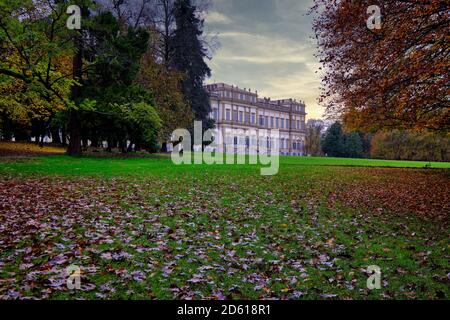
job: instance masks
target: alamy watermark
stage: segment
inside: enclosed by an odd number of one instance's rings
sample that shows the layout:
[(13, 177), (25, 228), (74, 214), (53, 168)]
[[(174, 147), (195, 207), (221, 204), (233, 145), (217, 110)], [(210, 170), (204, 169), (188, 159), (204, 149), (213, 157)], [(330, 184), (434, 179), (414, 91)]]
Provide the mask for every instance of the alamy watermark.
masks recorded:
[(377, 289), (377, 290), (381, 289), (381, 270), (380, 266), (372, 265), (368, 267), (367, 272), (370, 276), (367, 280), (367, 287), (369, 290), (373, 290)]
[(81, 288), (81, 268), (75, 265), (72, 265), (66, 268), (67, 281), (66, 282), (68, 290), (80, 290)]
[(81, 8), (77, 5), (71, 5), (67, 7), (66, 13), (70, 15), (68, 19), (67, 20), (66, 25), (69, 30), (81, 30)]
[[(192, 165), (190, 164), (198, 165), (202, 164), (213, 165), (227, 165), (240, 164), (261, 165), (266, 167), (261, 168), (261, 175), (268, 176), (276, 175), (279, 170), (280, 140), (280, 134), (279, 130), (252, 130), (234, 129), (228, 128), (223, 130), (213, 129), (207, 130), (203, 135), (202, 122), (196, 121), (194, 124), (194, 139), (192, 140), (191, 133), (185, 129), (178, 129), (173, 132), (172, 137), (172, 141), (180, 142), (175, 145), (171, 155), (173, 163), (177, 165), (185, 164)], [(191, 152), (193, 146), (194, 152)]]
[(372, 5), (367, 8), (367, 14), (371, 15), (368, 17), (367, 22), (367, 26), (369, 30), (380, 30), (382, 25), (382, 19), (381, 10), (379, 6), (375, 5)]

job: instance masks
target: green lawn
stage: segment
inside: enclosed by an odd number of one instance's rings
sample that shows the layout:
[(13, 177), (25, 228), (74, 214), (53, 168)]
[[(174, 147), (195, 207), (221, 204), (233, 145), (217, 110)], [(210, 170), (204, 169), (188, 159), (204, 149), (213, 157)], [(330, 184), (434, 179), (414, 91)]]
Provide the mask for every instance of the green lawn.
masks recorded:
[[(134, 159), (72, 158), (60, 155), (16, 160), (0, 160), (0, 299), (28, 298), (151, 299), (238, 299), (281, 298), (292, 299), (446, 299), (450, 297), (449, 275), (448, 202), (450, 186), (448, 163), (431, 163), (431, 167), (440, 169), (423, 169), (428, 163), (418, 162), (282, 157), (279, 175), (268, 177), (260, 176), (259, 166), (175, 166), (164, 156)], [(70, 265), (79, 265), (82, 270), (82, 290), (68, 291), (64, 269)], [(382, 290), (367, 290), (366, 267), (377, 264), (382, 270)], [(408, 169), (381, 167), (408, 167)]]
[[(197, 165), (175, 166), (171, 161), (169, 156), (154, 156), (147, 158), (131, 158), (127, 159), (121, 158), (101, 158), (91, 157), (73, 158), (62, 155), (53, 156), (37, 157), (31, 160), (26, 160), (14, 162), (2, 162), (0, 157), (0, 173), (17, 173), (51, 175), (105, 175), (109, 176), (124, 175), (158, 175), (163, 174), (201, 172), (205, 171), (233, 173), (234, 172), (238, 174), (243, 171), (258, 172), (262, 166), (246, 165)], [(440, 162), (403, 161), (333, 158), (296, 157), (280, 157), (280, 170), (291, 170), (297, 167), (312, 166), (345, 166), (368, 167), (431, 168), (450, 168), (450, 163)]]

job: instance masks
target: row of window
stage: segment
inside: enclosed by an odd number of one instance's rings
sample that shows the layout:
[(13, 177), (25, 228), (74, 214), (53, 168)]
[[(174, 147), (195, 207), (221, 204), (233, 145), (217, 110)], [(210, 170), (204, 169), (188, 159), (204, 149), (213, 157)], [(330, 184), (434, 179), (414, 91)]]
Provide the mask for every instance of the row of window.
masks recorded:
[[(233, 144), (236, 146), (240, 145), (241, 146), (246, 146), (247, 148), (251, 146), (258, 146), (256, 138), (242, 137), (230, 137), (230, 136), (226, 138), (226, 143), (229, 144)], [(288, 149), (290, 146), (290, 141), (291, 140), (282, 138), (283, 139), (279, 139), (278, 144), (281, 150), (282, 149)], [(295, 150), (303, 150), (303, 142), (302, 142), (298, 140), (293, 142), (292, 143), (292, 149)], [(275, 144), (275, 139), (273, 139), (267, 138), (266, 143), (266, 148), (271, 149)]]
[[(262, 116), (262, 114), (259, 118), (259, 126), (266, 127), (281, 129), (296, 129), (300, 130), (305, 128), (305, 123), (301, 120), (292, 120), (290, 121), (287, 119), (276, 117)], [(249, 114), (242, 111), (233, 111), (232, 114), (230, 109), (226, 109), (225, 118), (226, 121), (231, 121), (249, 124), (256, 124), (256, 114), (254, 113)], [(213, 118), (217, 121), (219, 120), (218, 109), (213, 109)]]

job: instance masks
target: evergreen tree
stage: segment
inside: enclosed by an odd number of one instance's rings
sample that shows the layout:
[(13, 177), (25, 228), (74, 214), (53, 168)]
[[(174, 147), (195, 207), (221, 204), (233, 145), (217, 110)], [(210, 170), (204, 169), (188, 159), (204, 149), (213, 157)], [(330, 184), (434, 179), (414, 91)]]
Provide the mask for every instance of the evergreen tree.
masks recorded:
[(322, 149), (324, 153), (328, 156), (335, 157), (341, 157), (345, 155), (343, 151), (344, 147), (344, 138), (343, 134), (342, 125), (338, 122), (334, 122), (336, 123), (332, 124), (325, 134), (322, 143)]
[(345, 136), (344, 150), (343, 155), (343, 156), (351, 158), (359, 158), (363, 156), (363, 146), (362, 141), (360, 135), (356, 132), (352, 132)]
[(109, 12), (103, 12), (92, 18), (90, 33), (90, 44), (85, 51), (86, 60), (92, 61), (83, 92), (83, 98), (97, 101), (92, 111), (97, 115), (92, 118), (92, 114), (86, 113), (83, 122), (83, 132), (94, 141), (106, 139), (108, 143), (108, 151), (118, 143), (123, 153), (132, 150), (131, 146), (135, 143), (136, 149), (144, 148), (149, 151), (156, 151), (158, 132), (161, 127), (160, 119), (154, 108), (154, 100), (151, 92), (135, 82), (140, 66), (140, 60), (148, 48), (149, 34), (144, 29), (131, 27), (121, 29), (118, 19)]
[(173, 56), (171, 64), (172, 68), (184, 74), (184, 78), (182, 82), (182, 91), (194, 114), (195, 120), (203, 121), (203, 128), (206, 129), (213, 127), (213, 121), (208, 119), (211, 109), (209, 96), (203, 85), (205, 78), (211, 76), (211, 71), (204, 60), (207, 56), (207, 52), (202, 42), (201, 37), (203, 33), (203, 21), (196, 16), (196, 7), (192, 4), (191, 0), (176, 0), (174, 7), (174, 13), (176, 24), (176, 28), (173, 38)]

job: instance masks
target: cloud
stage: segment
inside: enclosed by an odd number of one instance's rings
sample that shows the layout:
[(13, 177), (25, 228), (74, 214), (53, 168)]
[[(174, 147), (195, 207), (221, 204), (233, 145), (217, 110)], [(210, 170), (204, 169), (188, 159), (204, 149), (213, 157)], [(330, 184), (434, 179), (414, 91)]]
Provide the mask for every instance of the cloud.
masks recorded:
[(232, 21), (220, 22), (223, 18), (214, 17), (206, 22), (208, 28), (218, 33), (221, 49), (216, 52), (209, 64), (212, 70), (212, 76), (209, 82), (224, 82), (258, 90), (260, 95), (275, 98), (294, 98), (306, 101), (309, 118), (321, 117), (323, 110), (316, 102), (320, 92), (320, 78), (316, 71), (321, 67), (314, 55), (316, 51), (315, 44), (310, 38), (312, 34), (311, 23), (312, 18), (306, 14), (312, 1), (284, 0), (214, 0), (214, 12), (220, 16), (232, 17)]
[(232, 23), (232, 20), (227, 16), (221, 13), (214, 11), (212, 11), (207, 14), (205, 19), (207, 23), (214, 24), (227, 24)]

